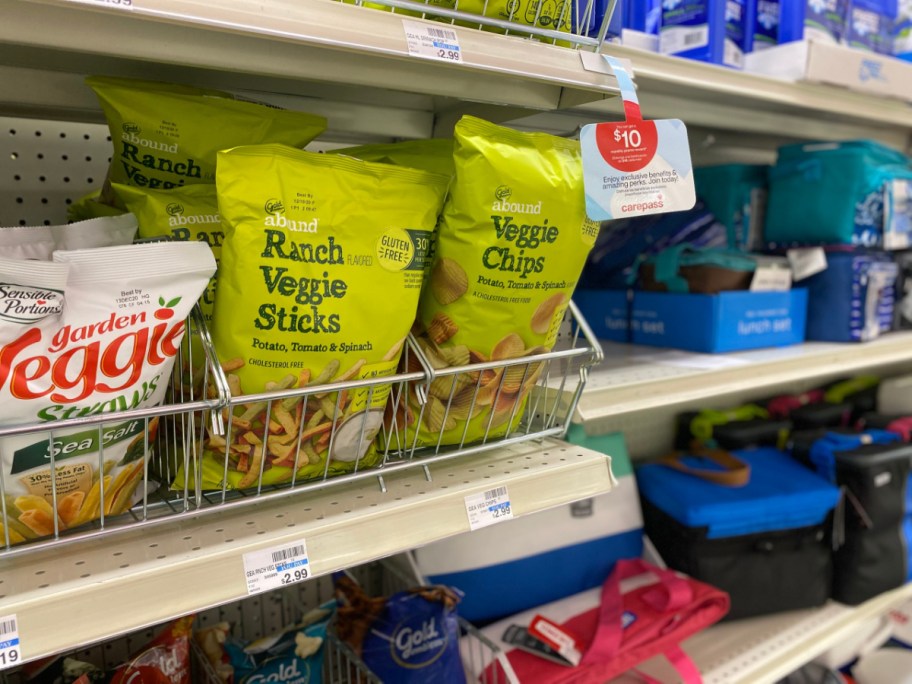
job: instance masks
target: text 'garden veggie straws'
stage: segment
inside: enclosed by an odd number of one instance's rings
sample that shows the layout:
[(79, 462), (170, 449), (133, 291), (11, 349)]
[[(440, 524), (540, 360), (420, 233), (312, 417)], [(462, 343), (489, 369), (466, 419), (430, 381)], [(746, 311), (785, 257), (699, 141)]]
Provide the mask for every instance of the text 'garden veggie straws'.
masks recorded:
[[(586, 217), (579, 142), (540, 133), (521, 133), (465, 115), (454, 128), (456, 177), (443, 211), (428, 283), (421, 296), (418, 319), (423, 331), (418, 339), (435, 369), (458, 366), (473, 362), (504, 361), (546, 352), (554, 346), (569, 300), (600, 226)], [(413, 392), (410, 396), (408, 423), (421, 416), (416, 443), (413, 424), (408, 434), (407, 446), (437, 445), (439, 433), (443, 430), (442, 445), (474, 441), (486, 435), (501, 435), (521, 418), (526, 398), (544, 370), (541, 362), (482, 372), (438, 377), (431, 385), (428, 403), (422, 410)]]
[[(229, 378), (232, 396), (315, 385), (336, 381), (377, 378), (393, 374), (414, 317), (427, 260), (427, 250), (449, 179), (419, 170), (369, 163), (345, 157), (307, 153), (276, 144), (236, 148), (219, 154), (217, 180), (218, 197), (225, 235), (212, 331), (214, 344)], [(212, 435), (203, 468), (203, 487), (222, 487), (227, 457), (227, 486), (242, 488), (259, 483), (268, 484), (335, 474), (373, 464), (374, 451), (367, 448), (380, 428), (389, 385), (362, 389), (273, 402), (255, 402), (234, 411), (228, 441)]]
[[(52, 262), (0, 259), (0, 402), (4, 425), (49, 422), (158, 405), (165, 395), (174, 360), (184, 334), (186, 318), (216, 267), (209, 248), (199, 243), (160, 243), (56, 252)], [(61, 531), (98, 518), (125, 512), (134, 502), (133, 495), (143, 473), (145, 446), (153, 444), (157, 422), (139, 419), (87, 428), (54, 429), (52, 441), (49, 432), (11, 436), (0, 439), (0, 459), (6, 496), (4, 503), (9, 529), (0, 529), (0, 544), (14, 543), (55, 533), (55, 525)]]
[(185, 86), (121, 78), (94, 76), (86, 80), (99, 99), (110, 129), (114, 150), (108, 181), (152, 189), (166, 189), (200, 183), (214, 183), (217, 151), (234, 146), (271, 142), (303, 147), (326, 129), (326, 120), (322, 117), (235, 99), (228, 93)]

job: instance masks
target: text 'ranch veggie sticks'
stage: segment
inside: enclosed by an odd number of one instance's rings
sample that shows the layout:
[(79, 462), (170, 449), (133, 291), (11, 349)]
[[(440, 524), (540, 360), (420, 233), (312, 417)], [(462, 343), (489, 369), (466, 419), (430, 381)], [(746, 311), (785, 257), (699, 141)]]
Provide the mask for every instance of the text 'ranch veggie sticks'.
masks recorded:
[[(167, 238), (178, 241), (198, 241), (206, 243), (211, 249), (217, 265), (219, 263), (224, 235), (220, 219), (215, 185), (194, 185), (168, 190), (154, 190), (132, 187), (116, 183), (111, 185), (119, 198), (136, 218), (140, 238)], [(208, 326), (211, 320), (214, 302), (216, 279), (214, 275), (200, 300), (201, 312)]]
[[(48, 422), (152, 406), (162, 401), (185, 327), (184, 320), (216, 267), (209, 248), (200, 243), (160, 243), (55, 252), (52, 262), (0, 259), (0, 402), (3, 425)], [(47, 432), (0, 439), (0, 457), (5, 493), (6, 530), (0, 524), (0, 543), (16, 543), (54, 533), (54, 517), (61, 531), (100, 517), (125, 512), (131, 505), (143, 472), (145, 445), (154, 443), (157, 419), (150, 420), (147, 439), (144, 420), (117, 421), (98, 427), (54, 429), (52, 442)]]
[[(545, 352), (552, 348), (571, 296), (600, 226), (586, 217), (579, 142), (541, 133), (521, 133), (465, 115), (455, 126), (455, 153), (456, 177), (441, 218), (431, 271), (419, 305), (418, 321), (423, 329), (418, 339), (430, 362), (438, 369), (472, 362), (501, 361)], [(438, 377), (431, 385), (429, 400), (422, 413), (413, 392), (409, 399), (407, 445), (436, 445), (442, 430), (441, 445), (481, 439), (488, 429), (491, 435), (503, 435), (512, 416), (514, 426), (522, 416), (525, 399), (543, 371), (542, 363), (517, 365), (506, 370)]]
[(165, 189), (200, 183), (214, 183), (217, 151), (234, 146), (271, 142), (303, 147), (326, 129), (326, 120), (322, 117), (234, 99), (229, 93), (186, 86), (121, 78), (94, 76), (85, 80), (98, 97), (110, 129), (114, 150), (108, 181), (152, 189)]
[[(393, 374), (413, 319), (425, 270), (429, 241), (450, 179), (424, 171), (300, 151), (277, 145), (239, 147), (219, 154), (217, 180), (219, 204), (225, 234), (213, 325), (213, 338), (234, 396), (345, 380), (383, 377)], [(202, 475), (205, 488), (222, 487), (227, 456), (227, 486), (242, 488), (258, 483), (261, 469), (263, 485), (306, 478), (345, 472), (373, 464), (376, 452), (367, 448), (380, 428), (389, 385), (312, 397), (306, 401), (271, 402), (269, 434), (265, 437), (266, 402), (236, 409), (228, 441), (212, 436)]]

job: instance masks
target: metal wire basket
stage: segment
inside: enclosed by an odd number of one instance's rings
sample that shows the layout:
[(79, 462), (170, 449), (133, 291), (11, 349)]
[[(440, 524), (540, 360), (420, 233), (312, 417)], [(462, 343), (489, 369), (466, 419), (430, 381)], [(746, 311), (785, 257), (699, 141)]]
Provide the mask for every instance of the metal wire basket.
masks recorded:
[[(452, 25), (525, 37), (551, 44), (597, 51), (606, 38), (618, 0), (423, 0), (341, 0), (350, 4), (397, 13), (403, 16), (435, 20)], [(439, 39), (457, 38), (451, 31), (442, 30)]]
[[(46, 454), (48, 478), (45, 496), (16, 494), (11, 488), (11, 475), (0, 470), (0, 557), (42, 545), (106, 533), (137, 523), (188, 510), (194, 505), (194, 493), (187, 488), (173, 492), (160, 485), (177, 465), (176, 459), (188, 466), (198, 449), (207, 423), (219, 420), (218, 409), (227, 402), (227, 388), (199, 309), (195, 308), (187, 321), (186, 342), (177, 354), (165, 400), (161, 405), (56, 421), (0, 428), (0, 437), (25, 436), (35, 439), (28, 449)], [(97, 465), (83, 470), (92, 483), (75, 515), (63, 514), (65, 483), (57, 480), (73, 476), (65, 471), (69, 454), (61, 446), (77, 439), (86, 441), (98, 455)], [(124, 461), (129, 457), (130, 469), (135, 471), (131, 491), (116, 489), (107, 472), (113, 466), (127, 465), (105, 460), (105, 446), (114, 432), (135, 434)]]
[[(313, 384), (238, 396), (236, 384), (220, 365), (199, 311), (188, 320), (188, 333), (195, 343), (185, 345), (176, 361), (166, 401), (160, 406), (47, 423), (1, 428), (0, 437), (29, 434), (48, 453), (51, 477), (48, 500), (39, 504), (48, 511), (60, 511), (56, 478), (62, 458), (54, 455), (58, 437), (75, 432), (90, 434), (102, 445), (104, 432), (139, 420), (135, 449), (136, 486), (129, 507), (113, 508), (111, 492), (104, 476), (106, 465), (103, 446), (99, 451), (93, 496), (98, 515), (69, 527), (60, 515), (47, 515), (47, 530), (23, 529), (18, 501), (0, 471), (0, 557), (99, 534), (111, 534), (137, 524), (155, 524), (178, 518), (218, 512), (225, 507), (252, 505), (265, 496), (282, 496), (373, 477), (384, 492), (384, 474), (408, 468), (422, 468), (429, 481), (436, 462), (494, 449), (506, 444), (562, 436), (568, 428), (591, 367), (602, 359), (601, 347), (571, 301), (553, 350), (528, 356), (442, 367), (421, 337), (408, 338), (398, 373), (385, 377), (326, 382), (317, 377)], [(455, 418), (461, 406), (474, 416), (473, 433)], [(385, 409), (351, 412), (352, 397), (359, 397), (364, 406), (385, 405)], [(422, 426), (424, 438), (419, 441), (417, 428)]]

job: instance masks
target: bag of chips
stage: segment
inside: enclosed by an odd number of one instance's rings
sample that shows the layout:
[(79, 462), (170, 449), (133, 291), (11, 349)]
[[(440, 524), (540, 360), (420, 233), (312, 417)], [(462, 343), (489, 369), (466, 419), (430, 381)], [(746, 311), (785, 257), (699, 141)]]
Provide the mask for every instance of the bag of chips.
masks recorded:
[[(162, 401), (185, 329), (184, 321), (216, 267), (209, 248), (201, 243), (160, 243), (56, 252), (53, 262), (0, 259), (0, 405), (5, 426), (56, 421), (157, 405)], [(97, 427), (54, 429), (53, 439), (45, 432), (5, 437), (0, 440), (0, 466), (3, 470), (7, 529), (0, 528), (0, 544), (21, 542), (78, 526), (96, 518), (125, 512), (134, 503), (134, 492), (142, 479), (146, 446), (153, 444), (158, 421), (137, 419)]]
[[(201, 241), (210, 246), (217, 265), (219, 263), (224, 235), (221, 225), (215, 185), (200, 184), (167, 190), (150, 190), (114, 183), (112, 187), (122, 203), (136, 216), (140, 238), (167, 238), (178, 241)], [(214, 304), (216, 277), (214, 275), (200, 300), (201, 311), (206, 322), (210, 322)]]
[(456, 608), (462, 596), (458, 590), (442, 586), (419, 587), (382, 598), (371, 598), (347, 576), (341, 575), (336, 577), (337, 615), (335, 630), (338, 638), (349, 645), (380, 681), (401, 684), (464, 684), (466, 680), (459, 650), (459, 626)]
[(453, 158), (453, 139), (426, 139), (384, 144), (371, 144), (331, 150), (328, 154), (341, 154), (357, 158), (364, 161), (385, 163), (412, 168), (423, 169), (438, 174), (452, 177), (455, 173)]
[(54, 251), (106, 247), (130, 244), (134, 239), (137, 229), (136, 217), (129, 213), (111, 217), (90, 219), (70, 224), (47, 226), (22, 226), (0, 227), (0, 257), (14, 259), (50, 260)]
[[(549, 351), (554, 345), (572, 293), (600, 227), (586, 216), (579, 142), (541, 133), (521, 133), (465, 115), (455, 128), (455, 179), (441, 217), (428, 284), (422, 293), (418, 314), (419, 342), (437, 370), (473, 362), (506, 361)], [(529, 393), (543, 371), (542, 361), (491, 371), (441, 376), (432, 383), (427, 405), (422, 409), (415, 392), (410, 393), (406, 444), (419, 446), (457, 444), (503, 434), (520, 420)]]
[[(414, 318), (432, 233), (449, 179), (423, 171), (361, 161), (347, 157), (315, 154), (277, 145), (240, 147), (219, 154), (217, 187), (225, 238), (212, 327), (213, 341), (228, 376), (233, 396), (348, 380), (379, 378), (393, 374)], [(241, 488), (337, 474), (377, 463), (376, 451), (368, 448), (380, 428), (390, 386), (383, 385), (360, 389), (274, 403), (268, 438), (264, 434), (267, 402), (254, 402), (236, 409), (228, 439), (212, 438), (202, 465), (203, 487), (221, 488), (228, 458), (226, 487)]]
[(215, 183), (216, 152), (233, 146), (271, 142), (303, 147), (326, 129), (326, 120), (322, 117), (235, 99), (228, 93), (179, 85), (122, 78), (94, 76), (86, 80), (99, 99), (110, 129), (114, 153), (108, 177), (109, 182), (153, 189), (166, 189), (201, 183)]

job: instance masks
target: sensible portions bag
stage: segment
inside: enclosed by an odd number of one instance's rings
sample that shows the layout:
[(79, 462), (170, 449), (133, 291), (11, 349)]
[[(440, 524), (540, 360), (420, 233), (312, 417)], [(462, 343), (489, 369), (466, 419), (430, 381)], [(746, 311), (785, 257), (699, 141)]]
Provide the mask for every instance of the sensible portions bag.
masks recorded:
[(50, 260), (54, 251), (105, 247), (131, 244), (136, 234), (137, 224), (136, 217), (131, 214), (124, 214), (117, 216), (91, 219), (69, 224), (49, 226), (13, 226), (0, 228), (0, 257), (16, 259)]
[(108, 181), (152, 189), (166, 189), (200, 183), (215, 183), (216, 152), (233, 146), (271, 142), (303, 147), (326, 129), (326, 120), (322, 117), (235, 99), (229, 93), (186, 86), (122, 78), (94, 76), (86, 81), (98, 97), (109, 126), (114, 150)]
[[(177, 241), (198, 241), (206, 243), (211, 249), (217, 264), (220, 258), (224, 233), (221, 226), (215, 185), (195, 185), (167, 190), (150, 190), (119, 184), (112, 184), (113, 189), (120, 199), (135, 216), (140, 238), (165, 238)], [(210, 323), (214, 304), (216, 277), (214, 275), (200, 300), (200, 308), (206, 323)]]
[(153, 406), (162, 401), (185, 328), (184, 321), (216, 267), (209, 250), (202, 244), (163, 243), (56, 252), (53, 262), (0, 259), (0, 402), (4, 426), (49, 422), (54, 435), (44, 432), (5, 437), (0, 440), (0, 464), (3, 470), (5, 518), (9, 529), (0, 529), (0, 544), (18, 542), (55, 533), (55, 529), (64, 530), (98, 518), (102, 512), (111, 516), (128, 510), (142, 475), (146, 443), (154, 441), (157, 420), (148, 421), (148, 442), (143, 419), (107, 423), (100, 427), (53, 429), (54, 421)]
[[(579, 143), (542, 133), (521, 133), (465, 115), (455, 127), (456, 177), (441, 218), (429, 280), (422, 294), (418, 312), (419, 340), (431, 363), (438, 369), (476, 362), (504, 361), (546, 352), (552, 349), (576, 284), (600, 226), (586, 217)], [(545, 368), (540, 362), (477, 373), (441, 376), (432, 383), (427, 405), (422, 410), (415, 392), (409, 392), (406, 440), (407, 447), (468, 442), (506, 432), (509, 423), (518, 424), (530, 391)]]
[[(276, 145), (240, 147), (219, 154), (217, 188), (225, 236), (212, 331), (216, 349), (227, 372), (232, 396), (393, 375), (413, 319), (426, 266), (427, 250), (449, 179), (423, 171), (369, 163), (347, 157), (315, 154)], [(376, 463), (375, 451), (365, 452), (379, 430), (390, 387), (382, 385), (339, 393), (329, 393), (275, 403), (268, 437), (265, 441), (266, 402), (236, 407), (227, 439), (212, 438), (203, 467), (203, 486), (207, 488), (225, 486), (243, 488), (257, 483), (270, 484), (346, 472)]]

